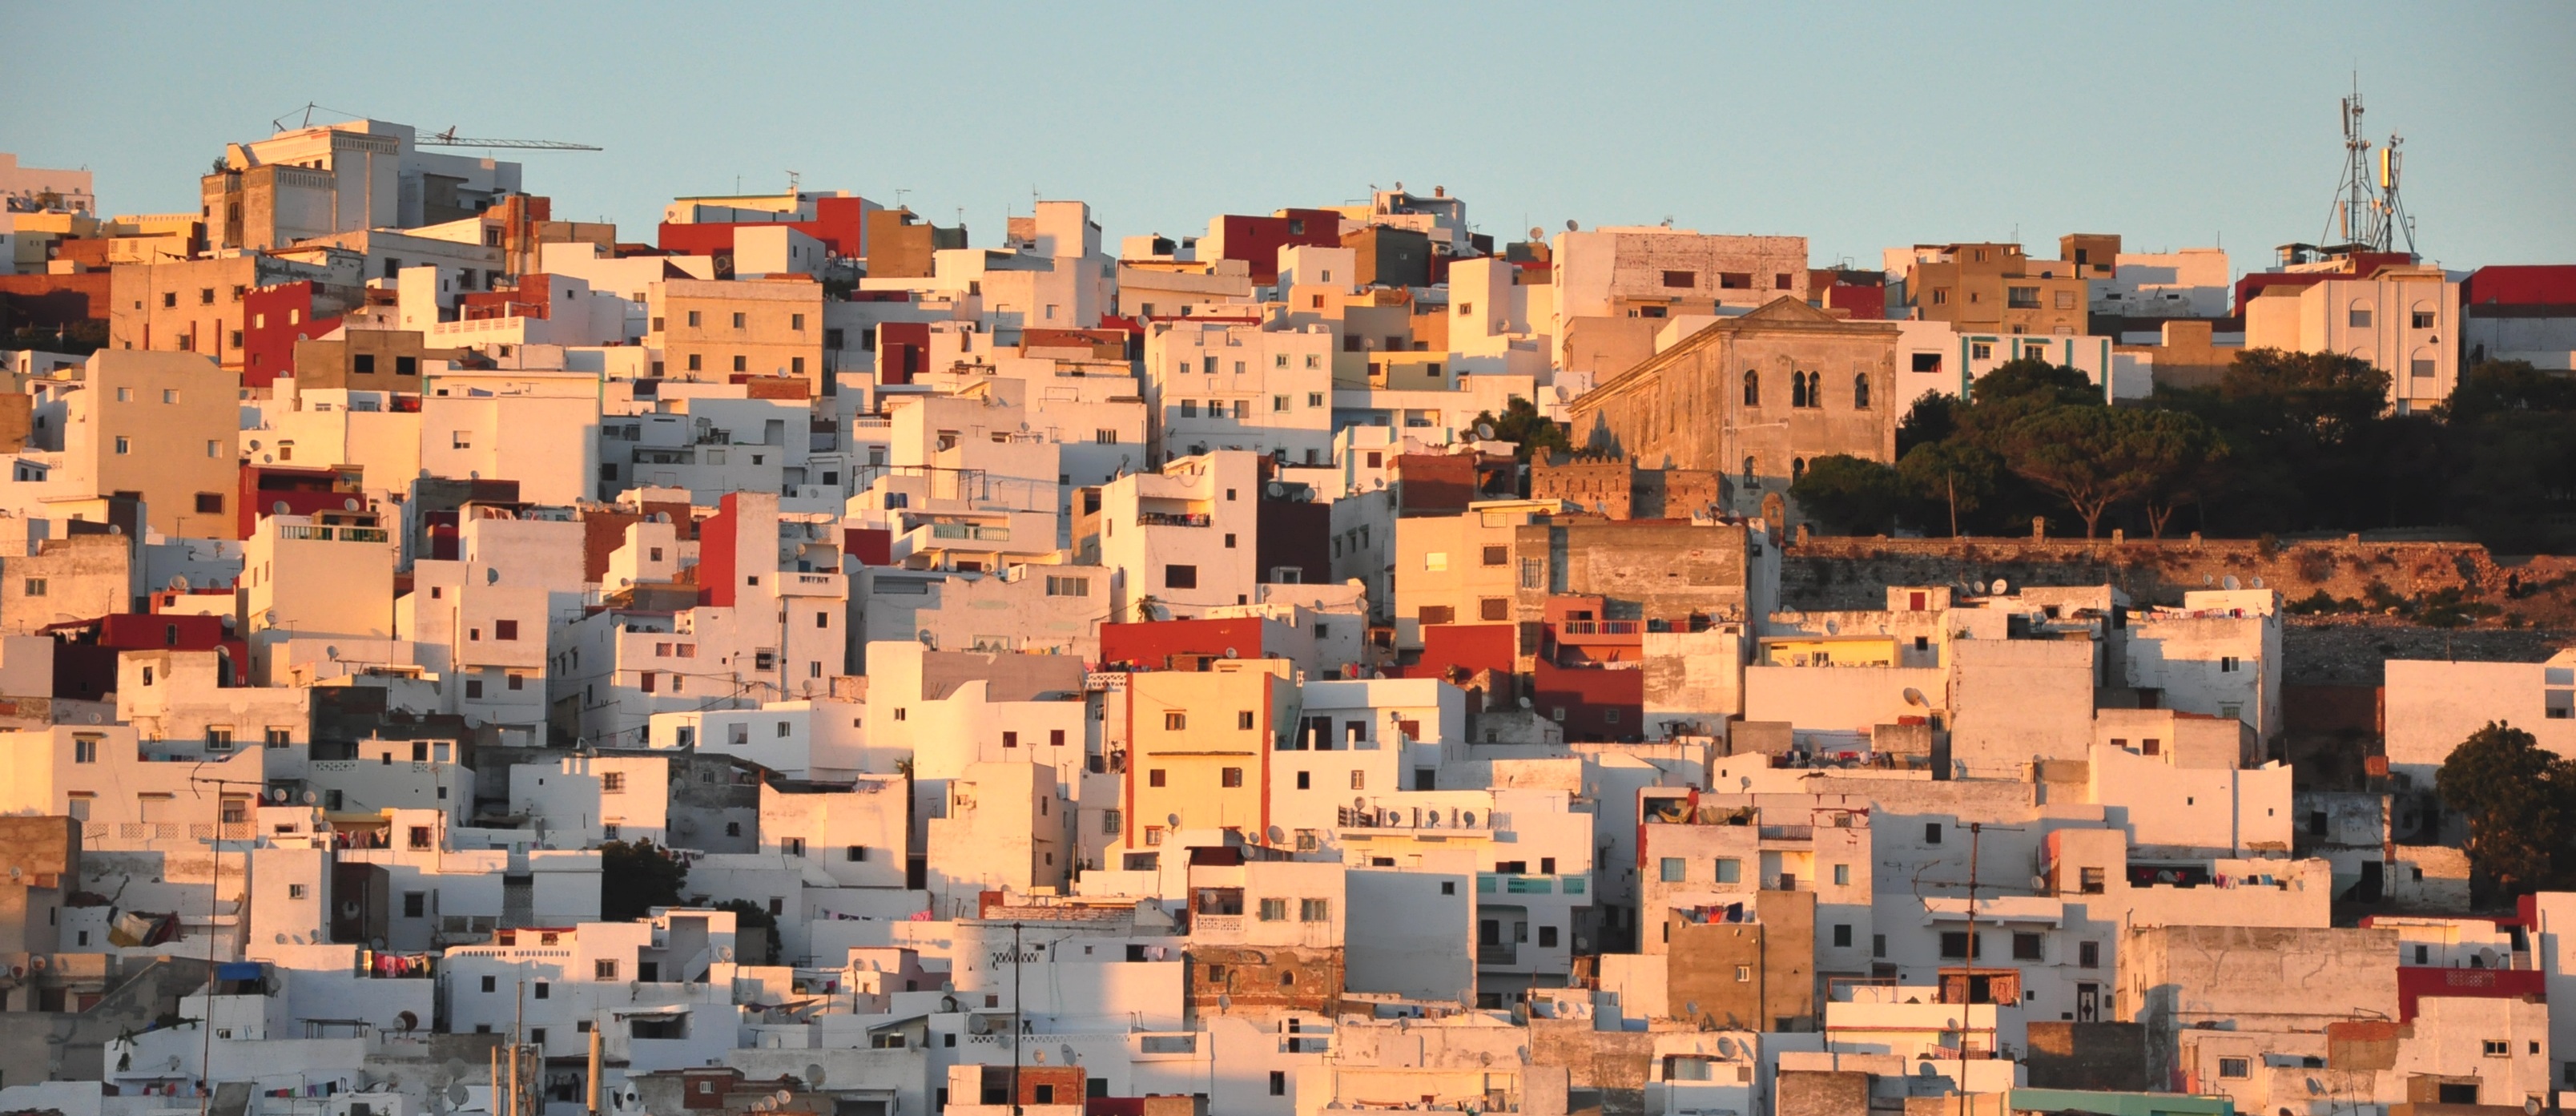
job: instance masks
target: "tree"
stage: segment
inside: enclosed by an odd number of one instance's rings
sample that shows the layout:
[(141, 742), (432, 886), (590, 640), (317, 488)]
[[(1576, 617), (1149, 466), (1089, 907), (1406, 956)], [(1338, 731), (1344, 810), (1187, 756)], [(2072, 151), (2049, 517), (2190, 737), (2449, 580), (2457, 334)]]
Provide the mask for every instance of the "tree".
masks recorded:
[(646, 839), (633, 842), (611, 841), (601, 847), (600, 905), (602, 921), (618, 922), (647, 917), (652, 908), (678, 906), (688, 869), (678, 858)]
[(1526, 465), (1538, 451), (1571, 451), (1571, 441), (1564, 427), (1540, 413), (1529, 400), (1515, 396), (1508, 399), (1505, 413), (1499, 419), (1489, 411), (1479, 413), (1475, 421), (1479, 424), (1490, 424), (1495, 431), (1494, 439), (1516, 444), (1515, 458)]
[(2468, 853), (2475, 873), (2514, 895), (2563, 883), (2576, 862), (2576, 763), (2540, 748), (2531, 733), (2492, 720), (2457, 746), (2436, 773), (2436, 788), (2446, 807), (2465, 815), (2469, 826)]
[(2503, 411), (2576, 411), (2576, 379), (2536, 369), (2527, 361), (2484, 361), (2469, 369), (2439, 412), (2446, 421), (2457, 423), (2474, 422)]
[(2004, 433), (2005, 459), (2012, 471), (2062, 499), (2085, 524), (2087, 539), (2096, 537), (2100, 519), (2111, 506), (2139, 498), (2152, 490), (2169, 465), (2148, 412), (2093, 406), (2053, 406), (2024, 418)]
[(2142, 464), (2153, 474), (2143, 495), (2151, 536), (2160, 540), (2174, 512), (2181, 506), (2198, 501), (2217, 480), (2214, 464), (2226, 456), (2226, 445), (2204, 421), (2186, 412), (2148, 410), (2122, 413), (2138, 416), (2133, 421), (2142, 439)]
[(1970, 389), (1974, 406), (1993, 406), (2021, 402), (2039, 406), (2100, 404), (2105, 401), (2103, 389), (2081, 370), (2068, 366), (2054, 365), (2040, 359), (2024, 357), (2008, 361), (1976, 379)]
[(1992, 494), (2003, 463), (1992, 452), (1961, 440), (1928, 442), (1915, 447), (1898, 462), (1897, 470), (1906, 488), (1918, 499), (1946, 510), (1951, 536), (1959, 536), (1961, 513), (1975, 513)]
[(766, 951), (757, 958), (745, 957), (745, 961), (754, 964), (767, 964), (778, 958), (782, 951), (777, 917), (772, 915), (763, 907), (744, 899), (736, 898), (715, 904), (713, 909), (729, 911), (736, 915), (737, 935), (754, 930), (762, 931)]
[(1957, 412), (1967, 404), (1954, 395), (1939, 391), (1927, 391), (1915, 400), (1900, 421), (1897, 433), (1896, 452), (1900, 460), (1918, 446), (1942, 442), (1956, 435), (1959, 424)]
[(1853, 534), (1890, 530), (1905, 491), (1896, 470), (1886, 464), (1849, 455), (1836, 454), (1813, 459), (1788, 492), (1803, 510), (1833, 526), (1840, 533)]

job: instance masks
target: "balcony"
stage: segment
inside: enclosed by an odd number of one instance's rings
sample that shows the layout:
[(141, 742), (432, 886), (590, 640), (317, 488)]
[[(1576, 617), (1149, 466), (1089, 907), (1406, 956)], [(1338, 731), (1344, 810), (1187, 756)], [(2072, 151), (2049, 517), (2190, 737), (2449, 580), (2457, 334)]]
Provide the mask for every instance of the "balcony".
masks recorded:
[(1417, 807), (1390, 807), (1357, 809), (1343, 807), (1337, 809), (1337, 827), (1345, 831), (1404, 833), (1409, 834), (1416, 831), (1441, 830), (1471, 833), (1490, 833), (1493, 822), (1489, 811), (1457, 810)]
[(1204, 528), (1211, 527), (1211, 516), (1201, 513), (1139, 512), (1137, 518), (1137, 523), (1142, 526), (1162, 526)]
[(1009, 542), (1012, 535), (1009, 526), (960, 523), (935, 523), (929, 525), (930, 537), (935, 540), (958, 541)]
[(1191, 928), (1193, 934), (1236, 936), (1242, 933), (1244, 922), (1243, 915), (1200, 914), (1193, 917)]
[(277, 526), (277, 537), (282, 540), (337, 541), (383, 544), (389, 540), (389, 533), (385, 529), (372, 527), (300, 525), (289, 524)]
[(1477, 965), (1482, 966), (1517, 966), (1517, 943), (1482, 943), (1477, 948)]
[(1588, 895), (1589, 876), (1580, 874), (1555, 876), (1543, 875), (1479, 873), (1477, 888), (1479, 895), (1507, 894), (1518, 895), (1549, 895), (1561, 893), (1570, 896)]

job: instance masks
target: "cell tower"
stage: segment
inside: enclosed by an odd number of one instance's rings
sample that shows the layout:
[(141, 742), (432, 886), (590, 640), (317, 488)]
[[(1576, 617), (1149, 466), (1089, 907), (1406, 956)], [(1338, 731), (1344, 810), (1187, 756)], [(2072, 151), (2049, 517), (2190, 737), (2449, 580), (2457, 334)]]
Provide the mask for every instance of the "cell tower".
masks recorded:
[(2400, 189), (2403, 138), (2392, 133), (2373, 161), (2373, 142), (2363, 134), (2364, 105), (2357, 86), (2340, 104), (2347, 165), (2319, 243), (2361, 251), (2389, 252), (2401, 249), (2411, 256), (2415, 255), (2412, 220), (2403, 207)]

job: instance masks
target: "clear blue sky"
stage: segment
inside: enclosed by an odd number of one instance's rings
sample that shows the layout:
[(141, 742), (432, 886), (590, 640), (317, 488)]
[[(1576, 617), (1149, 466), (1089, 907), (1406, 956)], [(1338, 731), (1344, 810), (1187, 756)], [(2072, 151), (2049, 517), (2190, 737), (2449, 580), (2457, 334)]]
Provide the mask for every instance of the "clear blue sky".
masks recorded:
[(671, 195), (781, 188), (791, 167), (809, 188), (846, 188), (948, 221), (960, 206), (980, 244), (1039, 193), (1090, 201), (1108, 234), (1201, 232), (1209, 215), (1361, 199), (1371, 185), (1448, 186), (1486, 234), (1672, 219), (1703, 231), (1805, 234), (1816, 262), (1875, 263), (1886, 245), (2013, 236), (2048, 252), (2064, 231), (2121, 232), (2135, 249), (2226, 243), (2240, 269), (2262, 267), (2272, 244), (2318, 237), (2341, 163), (2335, 103), (2359, 69), (2373, 133), (2407, 136), (2408, 197), (2425, 254), (2455, 268), (2502, 262), (2576, 262), (2576, 12), (2569, 3), (2017, 5), (1407, 5), (537, 4), (533, 5), (0, 3), (0, 41), (9, 42), (0, 144), (32, 165), (88, 165), (111, 212), (193, 210), (197, 177), (226, 141), (255, 139), (309, 101), (433, 130), (598, 143), (605, 153), (526, 153), (526, 188), (554, 197), (558, 216), (619, 221), (622, 238), (641, 241)]

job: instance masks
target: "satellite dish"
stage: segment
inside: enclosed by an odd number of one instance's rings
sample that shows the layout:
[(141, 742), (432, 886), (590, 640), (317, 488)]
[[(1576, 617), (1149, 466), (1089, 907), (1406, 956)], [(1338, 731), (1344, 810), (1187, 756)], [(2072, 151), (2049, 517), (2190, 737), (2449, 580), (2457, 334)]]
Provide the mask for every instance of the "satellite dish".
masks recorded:
[(227, 629), (231, 629), (237, 627), (238, 622), (236, 617), (231, 615), (225, 615), (219, 618), (222, 626)]
[(487, 567), (485, 573), (487, 584), (496, 584), (500, 579), (500, 573), (496, 567)]
[(1366, 809), (1365, 798), (1355, 796), (1352, 802), (1352, 809), (1355, 811), (1362, 811)]
[(1167, 814), (1167, 826), (1175, 830), (1179, 828), (1180, 819), (1177, 813)]
[(1907, 704), (1917, 706), (1928, 706), (1928, 702), (1923, 694), (1918, 688), (1908, 687), (1903, 690), (1902, 697)]
[(308, 790), (303, 793), (302, 798), (303, 805), (312, 806), (318, 801), (318, 797), (315, 792)]
[(343, 506), (344, 510), (354, 512), (360, 510), (361, 505), (359, 501), (353, 497), (353, 498), (344, 499)]
[(1286, 495), (1286, 486), (1279, 482), (1274, 481), (1268, 483), (1265, 487), (1266, 494), (1274, 498), (1280, 498)]
[(176, 593), (185, 593), (189, 588), (189, 582), (185, 576), (174, 574), (167, 583), (168, 591)]
[(1496, 430), (1492, 424), (1479, 422), (1475, 429), (1480, 440), (1492, 440), (1496, 435)]
[(1529, 229), (1528, 233), (1530, 241), (1539, 241), (1543, 240), (1545, 236), (1545, 232), (1543, 228), (1538, 226), (1534, 226)]
[(326, 657), (330, 660), (336, 662), (339, 658), (340, 653), (335, 644), (331, 646), (326, 646)]
[(825, 1067), (820, 1064), (808, 1064), (804, 1076), (804, 1082), (809, 1089), (821, 1089), (825, 1083), (826, 1073)]
[(1825, 624), (1826, 634), (1833, 635), (1839, 633), (1839, 622), (1836, 620), (1828, 619)]
[(1284, 840), (1285, 832), (1280, 826), (1269, 826), (1266, 832), (1269, 840), (1274, 843)]
[[(1716, 1047), (1718, 1052), (1722, 1057), (1731, 1058), (1735, 1057), (1737, 1053), (1737, 1047), (1735, 1042), (1731, 1037), (1722, 1036), (1717, 1039)], [(1695, 1007), (1692, 1014), (1696, 1014)]]
[(283, 804), (290, 798), (288, 790), (282, 788), (271, 788), (270, 797), (272, 801)]
[(1579, 230), (1579, 225), (1577, 221), (1569, 218), (1565, 223), (1566, 231), (1573, 232)]
[(917, 633), (917, 639), (923, 646), (935, 648), (935, 637), (931, 630), (924, 628)]
[(470, 1100), (470, 1094), (465, 1084), (460, 1083), (451, 1085), (446, 1094), (451, 1106), (461, 1107)]
[(1225, 649), (1225, 658), (1230, 659), (1234, 659), (1239, 657), (1237, 648), (1230, 646)]
[(793, 1101), (794, 1095), (792, 1091), (786, 1089), (782, 1089), (773, 1095), (776, 1103), (783, 1106)]
[(2240, 588), (2240, 583), (2238, 578), (2234, 574), (2229, 574), (2224, 577), (2222, 581), (2223, 588), (2227, 590), (2236, 590)]
[(1998, 596), (2006, 594), (2009, 587), (2006, 579), (1998, 578), (1991, 583), (1991, 593)]
[(281, 515), (288, 514), (289, 510), (289, 505), (283, 501), (273, 502), (272, 509), (273, 514)]
[(2251, 585), (2255, 588), (2264, 588), (2265, 584), (2264, 579), (2258, 575), (2251, 578)]

